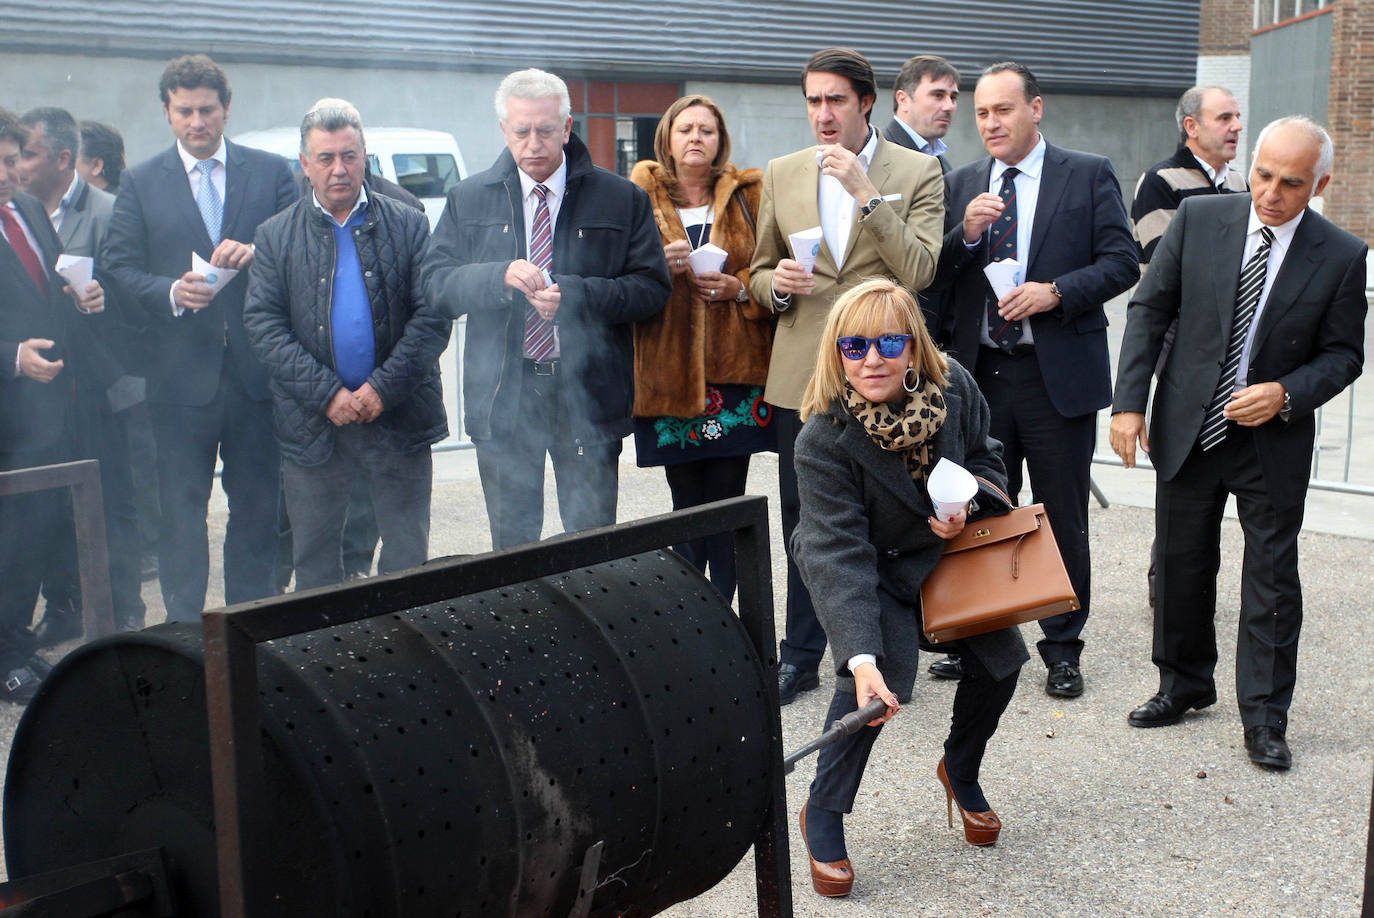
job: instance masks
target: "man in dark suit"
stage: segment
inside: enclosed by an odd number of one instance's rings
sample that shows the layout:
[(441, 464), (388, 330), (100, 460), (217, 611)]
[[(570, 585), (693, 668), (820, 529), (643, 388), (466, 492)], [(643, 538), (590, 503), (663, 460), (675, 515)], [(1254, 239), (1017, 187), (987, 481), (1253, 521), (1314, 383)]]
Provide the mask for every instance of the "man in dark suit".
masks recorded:
[[(104, 295), (95, 281), (74, 302), (54, 266), (61, 247), (40, 201), (18, 192), (20, 156), (27, 131), (13, 114), (0, 108), (0, 470), (13, 470), (64, 461), (69, 458), (68, 437), (73, 397), (73, 371), (66, 367), (69, 332), (79, 333), (78, 324), (104, 310)], [(60, 527), (60, 497), (53, 489), (0, 498), (0, 700), (27, 703), (49, 667), (33, 655), (37, 641), (28, 629), (44, 568), (43, 557)]]
[[(112, 597), (117, 625), (129, 631), (143, 626), (145, 608), (141, 597), (137, 530), (125, 411), (144, 401), (141, 382), (128, 377), (114, 354), (126, 350), (128, 342), (111, 334), (124, 329), (105, 324), (103, 341), (78, 342), (79, 387), (72, 432), (71, 457), (99, 459)], [(20, 171), (25, 191), (40, 201), (60, 241), (62, 254), (98, 258), (112, 213), (115, 196), (88, 185), (75, 171), (81, 142), (78, 126), (71, 114), (62, 108), (44, 107), (28, 110), (19, 120), (29, 132), (23, 147)], [(50, 646), (81, 634), (81, 599), (74, 529), (66, 524), (47, 555), (43, 583), (45, 613), (33, 630), (40, 646)], [(106, 303), (112, 314), (120, 314), (113, 294)]]
[[(1096, 411), (1110, 404), (1111, 388), (1104, 302), (1129, 288), (1139, 277), (1137, 255), (1116, 176), (1106, 158), (1047, 145), (1037, 129), (1044, 108), (1035, 77), (1023, 65), (1007, 61), (985, 69), (973, 92), (977, 127), (990, 157), (959, 168), (947, 175), (946, 232), (935, 287), (948, 290), (953, 332), (949, 349), (973, 373), (992, 410), (992, 436), (1002, 442), (1012, 497), (1021, 488), (1023, 459), (1028, 467), (1034, 500), (1045, 505), (1081, 609), (1042, 621), (1038, 651), (1048, 668), (1046, 692), (1057, 697), (1076, 697), (1083, 692), (1080, 634), (1090, 610), (1090, 567), (1087, 512)], [(984, 274), (985, 264), (1008, 259), (1021, 263), (1023, 281), (998, 298)]]
[[(1257, 140), (1250, 177), (1250, 196), (1211, 196), (1186, 199), (1168, 227), (1129, 306), (1111, 425), (1111, 445), (1129, 469), (1134, 463), (1136, 443), (1150, 454), (1157, 476), (1156, 535), (1159, 549), (1153, 659), (1160, 672), (1159, 692), (1129, 715), (1132, 726), (1153, 727), (1177, 723), (1186, 711), (1216, 702), (1214, 672), (1217, 656), (1214, 626), (1221, 518), (1228, 495), (1233, 494), (1245, 539), (1236, 669), (1237, 695), (1248, 757), (1264, 767), (1288, 768), (1292, 757), (1286, 740), (1287, 712), (1293, 695), (1302, 607), (1297, 551), (1315, 432), (1314, 411), (1356, 379), (1362, 370), (1367, 246), (1307, 207), (1329, 180), (1333, 149), (1325, 130), (1305, 117), (1288, 117), (1269, 124)], [(1160, 374), (1148, 435), (1144, 415), (1151, 378), (1166, 330), (1177, 317), (1178, 333)]]
[[(251, 240), (259, 224), (297, 199), (298, 192), (283, 157), (227, 143), (223, 137), (231, 95), (225, 73), (203, 54), (173, 59), (164, 72), (159, 86), (165, 114), (177, 140), (175, 146), (124, 173), (105, 247), (105, 263), (122, 291), (136, 301), (148, 318), (153, 354), (148, 393), (158, 450), (158, 467), (163, 515), (159, 567), (168, 620), (197, 620), (203, 607), (208, 575), (207, 511), (217, 452), (223, 462), (222, 483), (230, 506), (224, 548), (225, 601), (232, 604), (274, 593), (273, 564), (279, 484), (279, 459), (273, 432), (265, 372), (248, 345), (241, 318), (247, 271), (253, 259)], [(215, 267), (242, 271), (216, 294), (205, 276), (192, 270), (193, 252)]]
[(950, 171), (944, 155), (947, 149), (943, 140), (952, 122), (959, 95), (959, 72), (945, 58), (929, 54), (914, 56), (906, 61), (899, 73), (894, 88), (894, 116), (883, 132), (884, 138), (906, 148), (938, 157), (943, 174)]

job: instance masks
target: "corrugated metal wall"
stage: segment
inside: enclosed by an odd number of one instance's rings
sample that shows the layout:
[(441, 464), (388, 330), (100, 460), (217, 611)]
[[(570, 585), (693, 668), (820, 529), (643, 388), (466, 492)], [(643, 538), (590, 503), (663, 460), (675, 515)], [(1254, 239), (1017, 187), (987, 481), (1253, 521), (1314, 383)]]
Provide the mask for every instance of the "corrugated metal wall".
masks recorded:
[(788, 0), (738, 3), (713, 0), (590, 3), (585, 0), (509, 0), (487, 3), (393, 0), (317, 2), (313, 0), (194, 0), (182, 3), (130, 0), (5, 0), (0, 48), (163, 57), (195, 48), (226, 60), (433, 67), (499, 69), (542, 64), (567, 76), (792, 81), (810, 52), (829, 45), (850, 45), (868, 55), (879, 74), (893, 74), (907, 56), (924, 50), (943, 54), (972, 74), (995, 60), (1014, 58), (1032, 67), (1048, 91), (1170, 95), (1192, 83), (1197, 51), (1198, 0), (929, 0), (925, 2), (883, 2), (879, 0)]

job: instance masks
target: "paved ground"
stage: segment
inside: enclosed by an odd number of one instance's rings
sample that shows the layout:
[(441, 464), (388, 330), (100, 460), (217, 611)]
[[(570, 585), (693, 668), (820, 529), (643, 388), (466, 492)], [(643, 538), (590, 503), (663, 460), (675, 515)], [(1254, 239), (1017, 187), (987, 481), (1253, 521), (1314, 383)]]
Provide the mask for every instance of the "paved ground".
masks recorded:
[[(1374, 743), (1374, 647), (1366, 621), (1372, 579), (1367, 566), (1373, 504), (1367, 499), (1315, 494), (1308, 512), (1313, 523), (1350, 535), (1306, 533), (1301, 545), (1308, 614), (1290, 734), (1296, 765), (1287, 775), (1263, 771), (1245, 760), (1230, 681), (1238, 590), (1239, 527), (1227, 525), (1220, 623), (1222, 702), (1175, 728), (1147, 731), (1128, 728), (1124, 713), (1154, 691), (1143, 575), (1151, 526), (1149, 473), (1098, 467), (1094, 474), (1113, 506), (1093, 509), (1094, 616), (1085, 634), (1087, 693), (1077, 701), (1056, 701), (1043, 693), (1043, 668), (1029, 664), (986, 762), (983, 786), (1007, 826), (997, 848), (972, 849), (941, 818), (942, 793), (933, 774), (949, 715), (951, 684), (918, 681), (916, 696), (881, 737), (847, 833), (859, 880), (847, 902), (821, 900), (810, 891), (805, 854), (797, 837), (791, 843), (795, 913), (799, 916), (1060, 915), (1209, 916), (1358, 915), (1362, 888)], [(471, 452), (442, 454), (436, 466), (433, 554), (482, 552), (490, 546)], [(752, 856), (709, 894), (670, 910), (672, 918), (730, 918), (755, 914)], [(628, 458), (622, 466), (622, 520), (660, 513), (670, 505), (660, 470), (636, 470)], [(782, 711), (787, 747), (794, 748), (818, 732), (833, 679), (825, 677), (823, 686)], [(766, 454), (755, 459), (749, 492), (768, 495), (775, 510), (776, 459)], [(788, 782), (788, 807), (793, 826), (814, 767), (808, 759)], [(7, 705), (0, 708), (0, 752), (5, 752), (19, 712)], [(775, 590), (781, 628), (781, 553), (774, 537)], [(161, 618), (155, 583), (144, 585), (152, 622)], [(213, 544), (222, 539), (223, 503), (216, 493)], [(219, 571), (212, 571), (212, 601), (219, 601)]]

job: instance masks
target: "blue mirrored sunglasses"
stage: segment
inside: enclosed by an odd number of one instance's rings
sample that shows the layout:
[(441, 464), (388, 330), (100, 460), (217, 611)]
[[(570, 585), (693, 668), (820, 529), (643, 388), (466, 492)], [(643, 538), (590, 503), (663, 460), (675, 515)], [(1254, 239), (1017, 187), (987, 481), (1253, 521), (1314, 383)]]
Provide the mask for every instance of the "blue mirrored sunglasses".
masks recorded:
[(895, 358), (901, 355), (907, 342), (913, 338), (912, 334), (884, 334), (873, 338), (861, 336), (843, 336), (836, 339), (841, 355), (849, 360), (859, 360), (865, 357), (871, 346), (876, 345), (880, 356), (887, 359)]

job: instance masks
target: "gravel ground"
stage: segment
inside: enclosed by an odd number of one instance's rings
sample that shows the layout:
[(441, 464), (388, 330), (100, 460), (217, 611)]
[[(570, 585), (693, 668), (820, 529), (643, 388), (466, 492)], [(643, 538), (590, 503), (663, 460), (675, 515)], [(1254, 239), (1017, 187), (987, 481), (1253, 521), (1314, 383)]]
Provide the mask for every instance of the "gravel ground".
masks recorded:
[[(1043, 693), (1044, 668), (1029, 663), (985, 762), (982, 785), (1006, 826), (996, 848), (974, 849), (939, 819), (943, 793), (934, 776), (954, 685), (922, 678), (912, 701), (883, 732), (846, 831), (858, 880), (848, 900), (823, 900), (811, 891), (806, 856), (794, 825), (815, 765), (807, 759), (787, 782), (794, 909), (797, 916), (1059, 915), (1206, 916), (1355, 916), (1360, 912), (1369, 817), (1374, 714), (1374, 642), (1367, 627), (1369, 539), (1304, 532), (1301, 549), (1307, 608), (1298, 685), (1289, 733), (1296, 764), (1288, 774), (1262, 770), (1245, 759), (1232, 681), (1240, 551), (1239, 526), (1225, 526), (1218, 615), (1220, 703), (1172, 728), (1139, 731), (1126, 725), (1125, 713), (1153, 693), (1157, 679), (1150, 661), (1150, 614), (1145, 598), (1144, 575), (1153, 522), (1150, 510), (1116, 501), (1110, 509), (1093, 508), (1094, 603), (1083, 661), (1088, 690), (1079, 700), (1054, 700)], [(436, 464), (432, 551), (436, 555), (485, 551), (490, 545), (471, 452), (443, 455)], [(756, 915), (752, 857), (707, 894), (664, 913), (675, 918)], [(637, 470), (629, 457), (622, 463), (621, 520), (661, 513), (670, 503), (660, 470)], [(786, 745), (794, 749), (819, 731), (834, 679), (823, 672), (822, 687), (782, 710)], [(771, 454), (755, 458), (749, 492), (769, 495), (774, 515), (774, 568), (779, 632), (785, 583), (776, 516), (776, 460)], [(20, 710), (0, 704), (0, 742), (5, 756)], [(150, 624), (163, 618), (156, 582), (144, 584)], [(218, 491), (212, 507), (212, 545), (220, 544), (225, 513)], [(221, 601), (217, 563), (211, 574), (211, 603)], [(1095, 472), (1099, 482), (1123, 472)], [(1034, 625), (1022, 629), (1034, 641)]]

